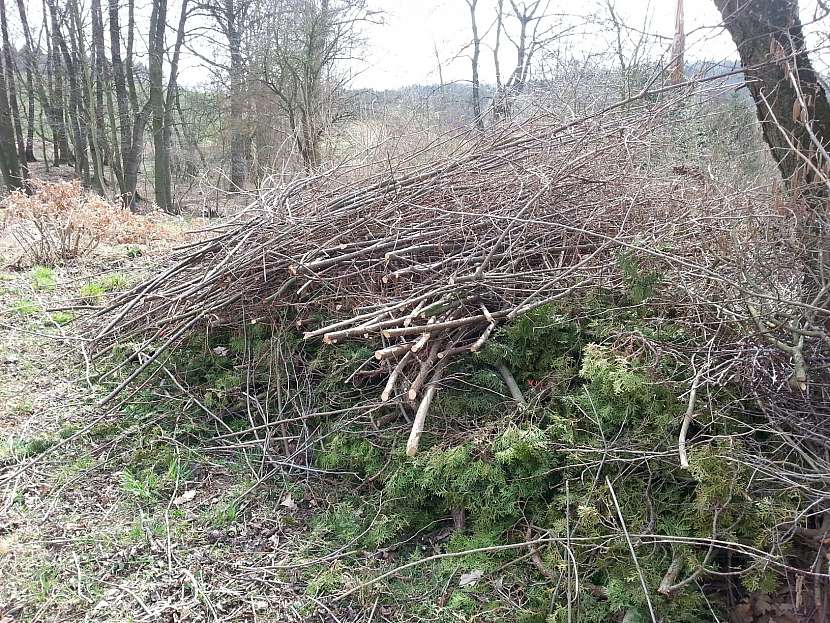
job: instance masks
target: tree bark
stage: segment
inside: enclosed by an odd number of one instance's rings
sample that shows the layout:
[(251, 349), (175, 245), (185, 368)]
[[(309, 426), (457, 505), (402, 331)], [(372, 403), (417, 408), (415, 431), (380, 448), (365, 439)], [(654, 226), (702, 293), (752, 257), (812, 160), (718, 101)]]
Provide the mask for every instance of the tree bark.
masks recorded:
[(747, 86), (754, 100), (764, 137), (787, 187), (791, 193), (804, 199), (805, 212), (797, 221), (797, 231), (803, 246), (803, 263), (793, 268), (802, 270), (800, 299), (810, 305), (787, 323), (792, 330), (793, 342), (789, 344), (776, 340), (776, 346), (791, 357), (793, 368), (788, 384), (796, 391), (807, 389), (809, 365), (819, 362), (808, 362), (804, 352), (804, 328), (812, 329), (826, 319), (819, 319), (816, 310), (824, 308), (823, 316), (830, 307), (830, 264), (830, 222), (828, 218), (828, 200), (830, 196), (830, 106), (825, 92), (807, 54), (797, 0), (714, 0), (740, 54)]
[(66, 5), (67, 18), (67, 32), (71, 63), (67, 63), (75, 77), (74, 86), (77, 90), (74, 107), (78, 126), (81, 130), (80, 139), (85, 142), (84, 151), (89, 154), (92, 169), (87, 169), (88, 184), (100, 195), (104, 194), (103, 152), (104, 148), (103, 141), (99, 140), (99, 130), (95, 113), (96, 106), (92, 81), (92, 65), (96, 62), (94, 45), (88, 52), (85, 42), (84, 26), (81, 18), (78, 0), (69, 0)]
[(2, 38), (5, 78), (11, 118), (14, 131), (14, 143), (17, 148), (17, 156), (22, 179), (28, 179), (28, 161), (26, 157), (26, 151), (25, 140), (22, 127), (19, 106), (16, 89), (16, 78), (12, 53), (12, 48), (9, 38), (5, 0), (0, 0), (0, 32)]
[(89, 164), (87, 154), (87, 148), (86, 123), (82, 100), (82, 88), (74, 61), (60, 27), (60, 21), (55, 0), (47, 0), (52, 23), (54, 44), (61, 55), (70, 85), (70, 109), (69, 114), (73, 136), (75, 152), (75, 166), (76, 172), (86, 185), (90, 184)]
[(230, 97), (231, 121), (230, 125), (231, 143), (231, 153), (230, 182), (231, 190), (240, 190), (244, 188), (246, 173), (246, 142), (242, 129), (242, 124), (244, 115), (243, 86), (244, 71), (241, 44), (241, 27), (235, 0), (225, 0), (224, 8), (225, 14), (225, 28), (229, 46), (231, 66), (230, 85)]
[(37, 161), (34, 152), (35, 118), (35, 94), (33, 76), (33, 71), (30, 60), (27, 58), (26, 76), (28, 109), (27, 110), (27, 131), (25, 149), (27, 162), (33, 162)]
[[(111, 68), (116, 99), (118, 132), (120, 137), (120, 154), (122, 175), (121, 188), (121, 195), (124, 206), (132, 210), (136, 208), (138, 197), (136, 191), (141, 150), (136, 148), (135, 143), (142, 146), (147, 117), (146, 110), (134, 110), (135, 120), (130, 117), (130, 98), (126, 73), (131, 71), (132, 64), (130, 60), (125, 66), (121, 53), (121, 31), (119, 21), (119, 0), (108, 0), (111, 61)], [(131, 18), (128, 22), (128, 29), (133, 29), (133, 22)], [(131, 56), (131, 47), (128, 53), (128, 60)], [(128, 42), (132, 38), (128, 33)]]
[[(69, 148), (65, 130), (62, 102), (63, 98), (62, 93), (57, 94), (51, 89), (48, 97), (39, 73), (35, 66), (36, 60), (34, 45), (23, 0), (17, 0), (17, 5), (24, 37), (29, 75), (33, 80), (32, 92), (36, 90), (42, 108), (46, 114), (47, 121), (53, 136), (53, 148), (55, 152), (55, 165), (60, 164), (61, 157), (68, 162), (72, 157)], [(47, 78), (50, 82), (55, 68), (55, 60), (52, 47), (50, 46), (51, 38), (48, 28), (47, 12), (44, 2), (44, 22), (45, 38), (47, 42)], [(34, 96), (30, 93), (30, 110), (34, 109)], [(33, 115), (30, 111), (30, 121)]]
[(185, 36), (185, 28), (188, 11), (188, 0), (183, 0), (181, 9), (176, 38), (170, 64), (169, 76), (164, 104), (164, 108), (162, 132), (162, 139), (167, 156), (167, 181), (170, 186), (169, 211), (175, 211), (172, 193), (172, 183), (169, 157), (174, 121), (175, 104), (178, 92), (178, 71), (181, 49), (183, 45)]
[(106, 69), (103, 24), (101, 0), (92, 0), (91, 8), (92, 16), (92, 47), (94, 59), (92, 66), (92, 84), (94, 92), (94, 126), (96, 149), (96, 164), (103, 183), (104, 180), (104, 164), (108, 162), (113, 163), (106, 135), (106, 120), (104, 102), (104, 89), (106, 82)]
[(163, 58), (165, 47), (165, 38), (167, 7), (167, 0), (153, 0), (150, 31), (148, 72), (149, 76), (149, 95), (154, 151), (154, 185), (156, 204), (166, 212), (172, 212), (173, 206), (170, 173), (169, 151), (164, 140), (164, 126), (165, 108), (163, 78)]
[[(828, 163), (810, 136), (811, 130), (825, 148), (830, 147), (830, 104), (807, 54), (797, 0), (714, 0), (737, 47), (745, 73), (746, 85), (754, 100), (764, 136), (786, 184), (791, 189), (808, 187), (810, 194), (829, 195), (826, 180)], [(796, 84), (802, 93), (806, 108), (801, 104)]]
[[(16, 143), (11, 111), (9, 103), (5, 68), (0, 66), (0, 173), (6, 186), (10, 190), (15, 190), (21, 188), (23, 184), (16, 148)], [(1, 63), (5, 67), (5, 61)]]

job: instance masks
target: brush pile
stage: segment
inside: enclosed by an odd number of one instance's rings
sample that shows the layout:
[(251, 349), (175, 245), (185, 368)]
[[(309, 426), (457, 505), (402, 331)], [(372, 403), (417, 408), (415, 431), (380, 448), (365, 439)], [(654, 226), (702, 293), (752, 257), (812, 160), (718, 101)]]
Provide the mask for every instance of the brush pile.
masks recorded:
[(402, 160), (395, 168), (356, 183), (359, 169), (336, 171), (302, 181), (264, 198), (225, 232), (176, 252), (166, 270), (116, 299), (104, 313), (106, 323), (92, 343), (99, 354), (120, 341), (153, 343), (155, 354), (109, 396), (114, 397), (161, 353), (200, 329), (269, 321), (274, 312), (290, 309), (305, 338), (331, 344), (348, 340), (369, 340), (388, 375), (380, 400), (405, 399), (418, 407), (407, 451), (414, 455), (428, 409), (448, 362), (457, 354), (479, 351), (496, 327), (542, 305), (597, 289), (621, 287), (620, 254), (645, 250), (651, 258), (680, 258), (687, 267), (718, 245), (718, 239), (700, 235), (700, 223), (713, 214), (733, 209), (698, 176), (669, 173), (662, 178), (640, 167), (657, 154), (655, 134), (662, 118), (641, 108), (558, 126), (545, 117), (507, 128), (495, 136), (447, 140), (440, 148), (451, 153), (436, 163), (417, 166)]
[[(117, 297), (96, 317), (90, 347), (95, 356), (127, 343), (139, 351), (117, 369), (139, 362), (104, 399), (105, 403), (160, 369), (188, 397), (182, 410), (197, 405), (217, 422), (219, 447), (255, 447), (281, 468), (308, 465), (363, 476), (392, 500), (407, 500), (417, 521), (471, 520), (485, 526), (497, 516), (513, 527), (527, 521), (526, 546), (544, 542), (550, 553), (563, 543), (563, 532), (541, 527), (552, 507), (590, 509), (602, 522), (576, 519), (569, 554), (597, 586), (592, 609), (631, 613), (634, 596), (619, 597), (614, 572), (634, 591), (629, 557), (635, 547), (666, 612), (693, 612), (681, 600), (710, 569), (729, 578), (741, 573), (750, 592), (760, 589), (768, 569), (787, 572), (825, 552), (828, 388), (826, 282), (813, 295), (799, 271), (805, 251), (790, 199), (729, 190), (692, 167), (672, 161), (666, 107), (630, 108), (561, 126), (546, 115), (487, 135), (451, 137), (373, 174), (360, 167), (335, 169), (265, 194), (250, 209), (203, 240), (177, 250), (155, 276)], [(425, 428), (441, 441), (417, 454)], [(407, 432), (407, 460), (387, 450), (400, 444)], [(301, 333), (309, 348), (284, 333), (285, 322)], [(507, 395), (528, 407), (504, 410)], [(563, 553), (550, 567), (570, 568)], [(181, 346), (183, 363), (165, 356)], [(792, 560), (781, 555), (782, 544), (794, 547)], [(533, 565), (550, 578), (539, 554)], [(270, 336), (254, 345), (254, 334)]]

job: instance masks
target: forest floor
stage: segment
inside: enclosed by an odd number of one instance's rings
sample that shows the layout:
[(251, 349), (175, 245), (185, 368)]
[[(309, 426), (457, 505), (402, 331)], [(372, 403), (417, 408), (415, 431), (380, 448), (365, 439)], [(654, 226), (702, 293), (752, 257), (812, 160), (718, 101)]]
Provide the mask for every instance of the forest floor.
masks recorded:
[(48, 310), (75, 299), (92, 283), (106, 289), (125, 287), (148, 273), (163, 247), (136, 253), (134, 246), (101, 247), (83, 261), (53, 269), (15, 269), (8, 249), (3, 253), (0, 289), (0, 621), (276, 621), (309, 620), (300, 610), (310, 602), (301, 572), (284, 563), (304, 545), (316, 500), (276, 478), (260, 483), (258, 466), (210, 451), (210, 439), (186, 448), (176, 440), (189, 422), (138, 403), (107, 410), (96, 405), (101, 392), (88, 377), (69, 312)]

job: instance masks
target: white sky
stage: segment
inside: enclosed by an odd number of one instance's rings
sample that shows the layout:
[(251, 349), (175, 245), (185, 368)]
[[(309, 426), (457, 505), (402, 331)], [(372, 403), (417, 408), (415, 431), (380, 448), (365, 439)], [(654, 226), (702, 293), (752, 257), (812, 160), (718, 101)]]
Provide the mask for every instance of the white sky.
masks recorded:
[[(470, 18), (466, 0), (368, 0), (371, 8), (382, 12), (383, 23), (365, 27), (367, 45), (360, 62), (353, 63), (354, 86), (379, 89), (392, 88), (413, 84), (436, 84), (439, 80), (435, 48), (440, 52), (445, 82), (470, 80), (469, 52), (459, 53), (470, 40)], [(685, 0), (687, 44), (686, 60), (730, 61), (737, 59), (734, 44), (720, 24), (721, 19), (713, 0)], [(604, 55), (613, 62), (606, 0), (549, 0), (549, 13), (579, 14), (581, 23), (593, 20), (556, 44), (577, 57), (596, 54)], [(622, 21), (630, 27), (663, 37), (649, 39), (651, 56), (667, 55), (674, 32), (676, 0), (611, 0)], [(196, 56), (184, 51), (181, 65), (180, 84), (191, 86), (209, 81), (210, 73)], [(481, 80), (486, 83), (495, 82), (492, 46), (494, 37), (492, 29), (484, 39), (480, 62)], [(478, 0), (477, 18), (480, 34), (493, 25), (497, 0)], [(144, 32), (149, 22), (150, 0), (136, 0), (137, 20), (140, 32)], [(515, 50), (508, 41), (502, 41), (502, 72), (508, 73), (515, 63)], [(23, 0), (30, 12), (29, 20), (34, 30), (39, 27), (41, 0)], [(800, 0), (802, 21), (810, 23), (817, 0)], [(181, 0), (169, 0), (168, 24), (176, 25)], [(15, 2), (6, 1), (11, 17), (12, 32), (19, 34)], [(807, 25), (807, 33), (829, 32), (828, 24)], [(815, 54), (813, 58), (822, 69), (826, 68), (825, 54)], [(137, 36), (137, 53), (141, 53), (147, 38)], [(628, 53), (633, 47), (637, 32), (629, 32)], [(214, 52), (194, 43), (205, 56), (212, 56)], [(168, 31), (168, 44), (172, 44), (175, 34)], [(505, 11), (509, 6), (509, 0), (505, 0)], [(82, 5), (90, 0), (81, 0)]]
[[(375, 0), (373, 6), (384, 10), (384, 24), (368, 29), (369, 47), (366, 52), (366, 67), (356, 80), (356, 86), (390, 88), (415, 83), (438, 83), (438, 72), (434, 49), (436, 45), (444, 63), (443, 72), (445, 81), (470, 80), (470, 61), (467, 55), (450, 62), (470, 39), (470, 19), (465, 0)], [(686, 32), (705, 27), (690, 35), (687, 42), (689, 58), (716, 60), (735, 57), (735, 49), (730, 37), (720, 28), (714, 28), (722, 21), (712, 0), (685, 0)], [(674, 36), (675, 0), (614, 0), (617, 12), (628, 25), (641, 29), (647, 19), (646, 31), (670, 37)], [(577, 54), (608, 50), (608, 40), (598, 32), (599, 25), (582, 28), (582, 36), (568, 37), (562, 42)], [(551, 2), (551, 12), (575, 12), (588, 16), (607, 17), (603, 0), (566, 1)], [(482, 81), (495, 82), (491, 35), (481, 55)], [(480, 31), (484, 31), (494, 20), (496, 3), (492, 0), (480, 0), (477, 16)], [(506, 42), (503, 67), (511, 67), (513, 48)], [(663, 44), (669, 46), (670, 39)]]

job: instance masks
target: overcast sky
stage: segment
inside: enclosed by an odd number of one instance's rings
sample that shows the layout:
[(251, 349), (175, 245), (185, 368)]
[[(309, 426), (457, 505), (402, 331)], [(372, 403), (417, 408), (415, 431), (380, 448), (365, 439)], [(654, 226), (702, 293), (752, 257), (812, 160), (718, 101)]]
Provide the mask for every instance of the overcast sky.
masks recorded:
[[(445, 82), (470, 80), (470, 61), (465, 46), (470, 40), (470, 18), (466, 0), (368, 0), (372, 9), (380, 11), (382, 23), (365, 27), (366, 48), (361, 52), (361, 59), (351, 64), (355, 86), (379, 89), (392, 88), (413, 84), (436, 84), (439, 80), (438, 64), (440, 58)], [(559, 24), (576, 26), (569, 36), (558, 40), (555, 47), (577, 57), (604, 55), (611, 61), (611, 36), (608, 19), (607, 0), (543, 0), (548, 6), (548, 13), (578, 13), (580, 17), (559, 18)], [(720, 25), (721, 19), (713, 0), (685, 0), (687, 43), (686, 60), (731, 61), (737, 59), (733, 41)], [(648, 40), (652, 57), (668, 56), (675, 27), (676, 0), (610, 0), (622, 21), (634, 30), (629, 31), (629, 47), (633, 47), (633, 39), (639, 37), (636, 31), (643, 30), (655, 36)], [(190, 86), (209, 81), (210, 73), (195, 55), (184, 52), (179, 83)], [(482, 82), (496, 81), (492, 53), (493, 29), (484, 40), (480, 61)], [(493, 25), (497, 0), (478, 0), (477, 19), (480, 32), (484, 33)], [(817, 0), (800, 0), (801, 12), (808, 34), (829, 31), (828, 24), (810, 24)], [(509, 72), (515, 62), (515, 48), (503, 40), (501, 59), (503, 71)], [(136, 0), (138, 28), (149, 21), (149, 0)], [(33, 26), (40, 21), (40, 1), (24, 0), (30, 11), (30, 22)], [(168, 24), (176, 24), (181, 0), (169, 0)], [(826, 70), (828, 55), (814, 54), (814, 60), (821, 70)], [(13, 32), (17, 21), (15, 10), (11, 21)], [(168, 43), (172, 43), (174, 32), (168, 32)], [(200, 49), (206, 57), (213, 52)], [(15, 3), (6, 2), (7, 9)], [(204, 46), (194, 42), (196, 49)], [(508, 21), (506, 27), (515, 26)]]
[[(366, 29), (370, 45), (366, 51), (365, 67), (355, 81), (360, 86), (379, 88), (400, 86), (405, 84), (438, 82), (438, 65), (434, 50), (436, 46), (444, 64), (443, 73), (446, 81), (470, 79), (470, 64), (468, 55), (451, 61), (470, 39), (470, 18), (465, 0), (375, 0), (374, 5), (384, 11), (384, 24)], [(685, 0), (686, 31), (693, 33), (688, 37), (689, 57), (717, 60), (735, 57), (734, 45), (722, 28), (715, 28), (722, 21), (712, 0)], [(639, 29), (645, 25), (649, 32), (666, 36), (663, 45), (667, 48), (674, 33), (675, 0), (614, 0), (617, 11), (628, 25)], [(599, 25), (584, 25), (576, 35), (564, 38), (562, 44), (577, 54), (606, 51), (609, 40), (598, 32)], [(584, 16), (607, 17), (604, 0), (580, 0), (551, 2), (551, 12), (578, 12)], [(492, 0), (480, 0), (478, 11), (479, 29), (483, 31), (493, 22), (496, 3)], [(481, 65), (483, 81), (494, 81), (494, 67), (491, 48), (482, 51)], [(504, 64), (509, 67), (511, 49), (506, 49)]]

